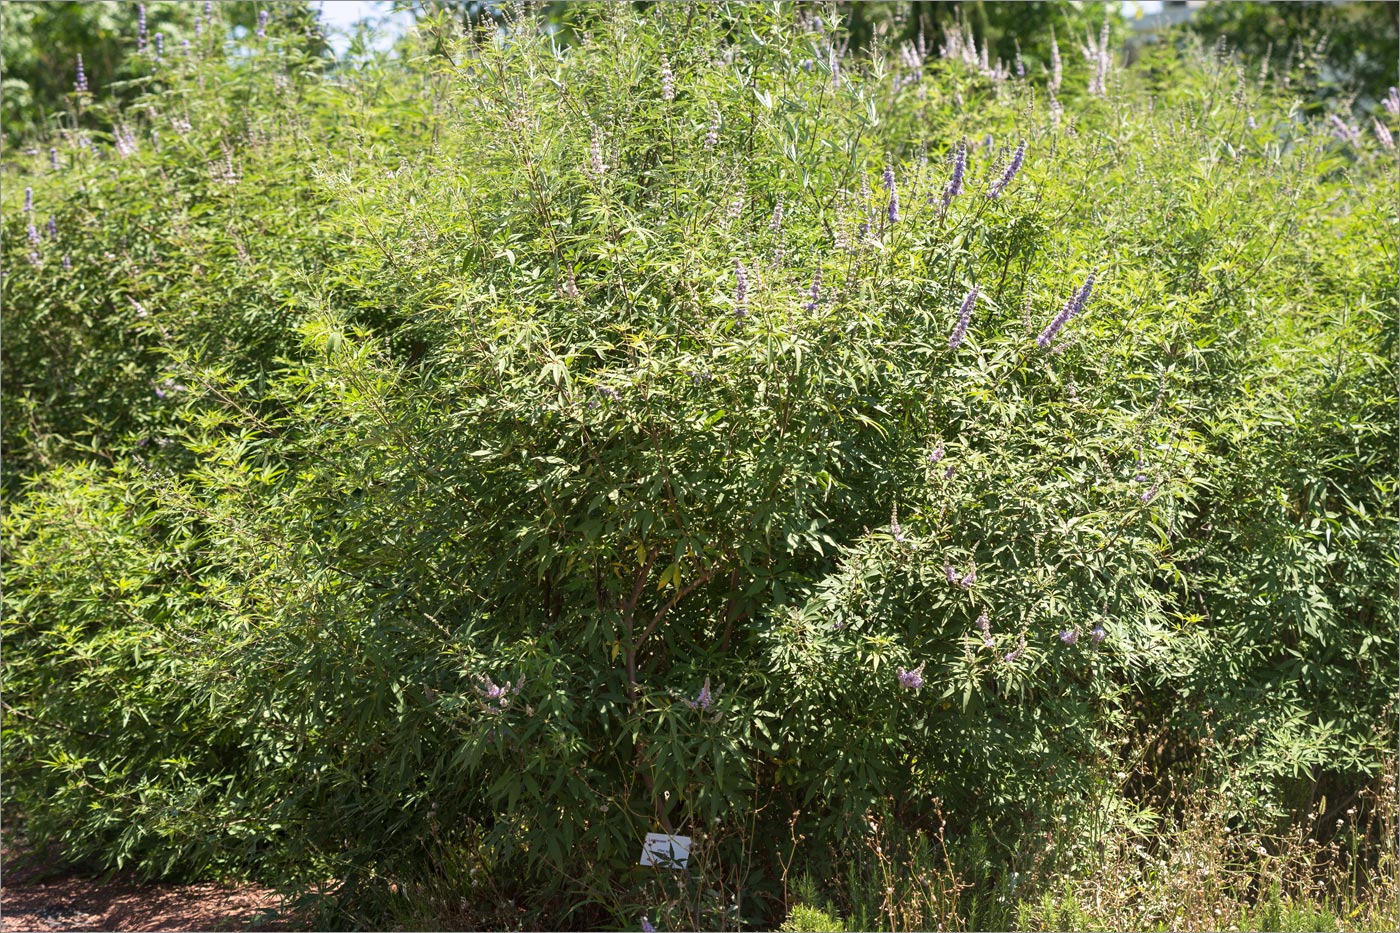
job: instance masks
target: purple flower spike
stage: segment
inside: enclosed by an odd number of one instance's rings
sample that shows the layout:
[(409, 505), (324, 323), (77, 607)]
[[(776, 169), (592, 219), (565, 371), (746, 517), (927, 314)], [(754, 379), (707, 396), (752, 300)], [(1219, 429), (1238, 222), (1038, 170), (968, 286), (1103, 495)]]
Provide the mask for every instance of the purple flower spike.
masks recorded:
[(1092, 294), (1096, 277), (1096, 270), (1091, 270), (1084, 284), (1075, 299), (1074, 306), (1071, 317), (1077, 316), (1084, 308)]
[(888, 219), (891, 224), (897, 223), (900, 217), (899, 208), (898, 192), (896, 186), (894, 172), (891, 166), (887, 165), (882, 176), (882, 181), (889, 195), (887, 214)]
[(1333, 133), (1334, 137), (1345, 142), (1349, 142), (1354, 145), (1360, 142), (1360, 135), (1358, 130), (1348, 124), (1334, 113), (1327, 118), (1334, 128)]
[(1156, 497), (1159, 488), (1159, 484), (1155, 484), (1141, 495), (1141, 501), (1146, 504), (1151, 502)]
[(929, 455), (928, 459), (930, 464), (936, 464), (944, 458), (945, 452), (943, 443), (941, 441)]
[(1065, 644), (1071, 646), (1077, 643), (1078, 637), (1077, 631), (1073, 629), (1068, 629), (1062, 631), (1059, 635), (1060, 640)]
[(163, 60), (163, 33), (157, 32), (154, 36), (154, 41), (155, 57), (157, 61)]
[(979, 288), (975, 285), (967, 295), (961, 307), (958, 321), (949, 341), (949, 349), (955, 349), (962, 343), (968, 328), (973, 308), (979, 293)]
[(993, 185), (988, 192), (988, 198), (996, 198), (1009, 185), (1021, 168), (1025, 156), (1026, 144), (1022, 141), (1014, 154), (1011, 162), (1002, 175)]
[(983, 611), (976, 621), (976, 626), (982, 634), (983, 638), (984, 647), (991, 648), (995, 646), (995, 642), (990, 633), (990, 624), (987, 612)]
[(735, 314), (740, 320), (748, 316), (747, 301), (748, 285), (746, 271), (741, 261), (736, 260), (736, 266), (735, 277), (736, 281), (735, 300)]
[(642, 933), (656, 933), (656, 929), (649, 920), (647, 916), (643, 915), (641, 922), (641, 929)]
[(976, 575), (975, 566), (970, 569), (968, 573), (959, 580), (958, 584), (962, 589), (969, 589), (976, 580)]
[(27, 214), (33, 212), (33, 191), (32, 187), (26, 187), (25, 192), (25, 203), (24, 210)]
[(1373, 118), (1373, 127), (1378, 140), (1384, 148), (1391, 150), (1395, 150), (1395, 140), (1390, 130), (1377, 119)]
[(75, 90), (80, 93), (86, 93), (89, 89), (87, 78), (85, 74), (82, 56), (79, 54), (76, 59), (76, 73)]
[(60, 166), (57, 149), (52, 146), (49, 151), (51, 169), (55, 172), (59, 170)]
[(1011, 663), (1020, 659), (1024, 653), (1026, 646), (1026, 642), (1024, 634), (1019, 639), (1017, 647), (1012, 651), (1006, 654), (1004, 659), (1007, 663)]
[(893, 538), (897, 543), (904, 543), (905, 537), (899, 524), (897, 508), (897, 503), (892, 508), (890, 531)]
[(910, 670), (900, 668), (898, 674), (898, 678), (900, 685), (906, 689), (917, 692), (924, 686), (924, 680), (922, 674), (924, 663), (921, 663), (917, 668)]
[(137, 38), (137, 48), (138, 52), (144, 51), (147, 33), (146, 9), (145, 3), (137, 4), (138, 25)]
[(684, 700), (685, 705), (692, 709), (698, 709), (702, 711), (706, 711), (713, 705), (713, 698), (711, 690), (709, 677), (707, 676), (699, 693), (694, 701)]
[(268, 21), (269, 15), (268, 11), (264, 10), (259, 13), (257, 33), (257, 38), (266, 38), (266, 28)]
[(523, 675), (513, 687), (507, 682), (501, 685), (497, 685), (488, 677), (478, 677), (478, 682), (474, 688), (486, 707), (486, 713), (494, 715), (504, 712), (511, 703), (513, 694), (518, 694), (525, 683)]
[(56, 219), (51, 215), (47, 223), (47, 234), (50, 239), (56, 239), (57, 233)]
[(940, 218), (945, 216), (953, 198), (961, 193), (966, 164), (966, 157), (967, 153), (965, 143), (960, 143), (955, 155), (952, 173), (950, 180), (944, 191), (939, 214)]
[(815, 312), (818, 307), (820, 299), (820, 291), (822, 278), (820, 267), (814, 273), (812, 284), (809, 290), (809, 300), (805, 307), (806, 312)]
[(660, 71), (662, 86), (662, 96), (663, 100), (670, 101), (674, 99), (675, 94), (673, 73), (671, 71), (667, 57), (663, 54), (661, 58), (660, 67)]
[(41, 236), (32, 221), (28, 225), (27, 234), (30, 242), (37, 245), (41, 242)]
[(957, 580), (957, 576), (955, 571), (951, 564), (945, 562), (945, 573), (948, 584), (954, 584)]
[(1090, 633), (1092, 646), (1097, 647), (1104, 639), (1106, 634), (1102, 625), (1097, 625)]
[(945, 480), (951, 479), (954, 475), (956, 471), (956, 465), (949, 465), (945, 470), (943, 476)]
[(1055, 337), (1067, 322), (1082, 311), (1092, 292), (1095, 280), (1095, 272), (1091, 272), (1080, 290), (1070, 297), (1057, 315), (1037, 339), (1037, 344), (1043, 349), (1049, 348)]

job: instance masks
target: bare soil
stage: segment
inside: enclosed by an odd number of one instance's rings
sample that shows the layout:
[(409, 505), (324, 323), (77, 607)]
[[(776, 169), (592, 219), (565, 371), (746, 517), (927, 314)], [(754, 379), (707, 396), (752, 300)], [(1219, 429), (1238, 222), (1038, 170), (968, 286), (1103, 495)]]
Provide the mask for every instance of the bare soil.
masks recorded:
[(304, 928), (279, 910), (279, 898), (272, 890), (255, 885), (145, 883), (121, 875), (108, 879), (68, 864), (51, 851), (35, 851), (7, 828), (0, 852), (0, 932), (15, 933), (22, 931), (268, 931)]

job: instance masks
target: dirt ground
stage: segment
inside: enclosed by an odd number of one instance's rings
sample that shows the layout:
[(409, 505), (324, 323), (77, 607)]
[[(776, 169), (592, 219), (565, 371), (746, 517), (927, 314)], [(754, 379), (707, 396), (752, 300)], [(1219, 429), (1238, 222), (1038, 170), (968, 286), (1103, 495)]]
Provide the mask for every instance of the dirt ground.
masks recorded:
[(22, 931), (256, 931), (290, 930), (299, 928), (278, 912), (278, 899), (272, 891), (253, 885), (192, 884), (188, 885), (144, 883), (118, 876), (110, 881), (73, 869), (51, 854), (32, 851), (6, 831), (0, 853), (0, 932), (15, 933)]

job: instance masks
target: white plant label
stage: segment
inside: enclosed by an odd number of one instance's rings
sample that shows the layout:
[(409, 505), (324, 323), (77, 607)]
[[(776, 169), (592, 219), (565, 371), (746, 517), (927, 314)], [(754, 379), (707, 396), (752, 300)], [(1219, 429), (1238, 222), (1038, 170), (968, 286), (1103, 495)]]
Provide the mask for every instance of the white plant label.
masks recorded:
[(642, 850), (640, 864), (646, 866), (657, 866), (683, 870), (687, 866), (691, 847), (691, 837), (654, 833), (648, 833)]

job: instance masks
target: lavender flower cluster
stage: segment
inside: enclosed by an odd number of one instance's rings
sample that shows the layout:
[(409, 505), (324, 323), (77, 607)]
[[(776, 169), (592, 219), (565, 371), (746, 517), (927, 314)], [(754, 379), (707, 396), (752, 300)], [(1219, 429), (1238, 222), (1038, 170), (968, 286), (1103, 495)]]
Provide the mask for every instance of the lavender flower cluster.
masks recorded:
[(890, 224), (897, 223), (900, 217), (898, 194), (895, 180), (895, 176), (892, 166), (887, 164), (882, 175), (882, 183), (888, 193), (887, 217)]
[(595, 124), (592, 128), (590, 143), (590, 160), (588, 164), (588, 168), (594, 176), (601, 178), (606, 173), (607, 165), (603, 162), (601, 132)]
[(951, 177), (943, 193), (939, 215), (940, 219), (945, 216), (953, 198), (961, 193), (966, 164), (967, 151), (965, 143), (960, 143), (954, 155), (954, 162)]
[(979, 286), (974, 286), (966, 296), (960, 310), (959, 317), (949, 341), (949, 349), (956, 349), (962, 342), (968, 329), (973, 308), (979, 293)]
[(710, 150), (714, 149), (718, 142), (720, 126), (720, 112), (716, 105), (712, 111), (712, 118), (707, 130), (703, 145), (705, 150)]
[(987, 611), (983, 611), (976, 620), (976, 626), (982, 634), (984, 647), (991, 648), (995, 646), (995, 642), (990, 632), (990, 624)]
[(1086, 36), (1086, 44), (1081, 47), (1086, 62), (1094, 66), (1096, 70), (1089, 80), (1088, 93), (1092, 96), (1105, 96), (1107, 92), (1107, 80), (1111, 64), (1111, 53), (1109, 49), (1110, 25), (1108, 18), (1106, 17), (1097, 42), (1092, 35)]
[(987, 194), (987, 198), (997, 198), (1014, 179), (1022, 166), (1025, 157), (1026, 143), (1022, 141), (1013, 155), (1012, 159), (1003, 173), (991, 187)]
[(1091, 271), (1084, 284), (1078, 292), (1071, 296), (1061, 310), (1037, 339), (1037, 344), (1043, 349), (1049, 348), (1054, 339), (1069, 320), (1081, 313), (1091, 295), (1095, 281), (1096, 272)]
[(1359, 145), (1361, 137), (1359, 131), (1336, 114), (1330, 114), (1327, 121), (1333, 126), (1333, 136), (1339, 140), (1354, 145)]
[(964, 589), (969, 589), (976, 580), (976, 574), (975, 565), (972, 566), (966, 574), (959, 577), (957, 572), (950, 563), (945, 563), (945, 575), (948, 583), (952, 585), (956, 585)]
[(809, 300), (804, 307), (807, 312), (813, 312), (817, 310), (820, 300), (822, 277), (820, 268), (815, 270), (811, 286), (808, 293)]
[(748, 281), (746, 271), (741, 261), (736, 259), (735, 282), (735, 314), (738, 319), (742, 320), (748, 316), (747, 304), (748, 290)]
[(505, 711), (512, 701), (512, 695), (518, 695), (524, 684), (524, 677), (519, 678), (514, 687), (508, 683), (500, 685), (495, 684), (489, 677), (480, 676), (474, 688), (485, 707), (488, 714), (497, 715)]
[(698, 695), (694, 701), (688, 700), (681, 701), (691, 709), (697, 709), (701, 711), (708, 711), (713, 704), (714, 700), (711, 689), (709, 676), (707, 676)]
[(135, 135), (130, 128), (119, 123), (114, 130), (114, 145), (119, 155), (126, 158), (136, 153), (138, 145)]
[(663, 100), (669, 101), (673, 100), (675, 95), (674, 78), (669, 63), (668, 58), (662, 53), (660, 65), (660, 73), (662, 85), (662, 96)]
[(1395, 141), (1390, 129), (1383, 124), (1377, 119), (1373, 118), (1373, 127), (1378, 140), (1384, 148), (1391, 150), (1395, 150)]
[[(1073, 646), (1079, 642), (1079, 631), (1075, 628), (1068, 628), (1060, 632), (1058, 637), (1066, 646)], [(1101, 623), (1096, 625), (1089, 633), (1091, 646), (1097, 648), (1107, 636)]]

